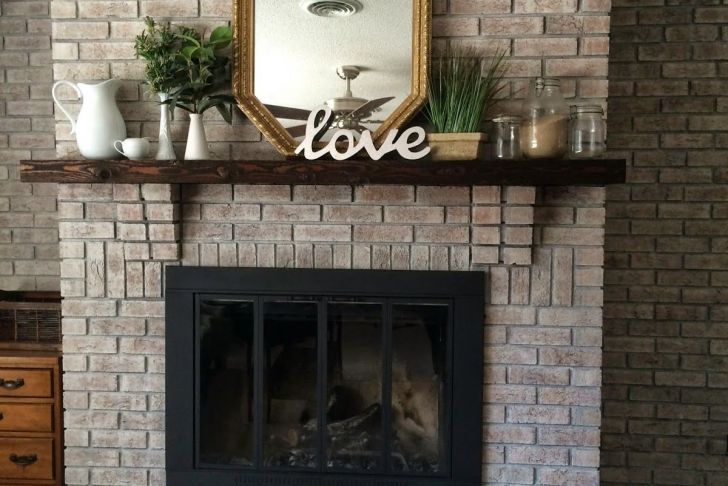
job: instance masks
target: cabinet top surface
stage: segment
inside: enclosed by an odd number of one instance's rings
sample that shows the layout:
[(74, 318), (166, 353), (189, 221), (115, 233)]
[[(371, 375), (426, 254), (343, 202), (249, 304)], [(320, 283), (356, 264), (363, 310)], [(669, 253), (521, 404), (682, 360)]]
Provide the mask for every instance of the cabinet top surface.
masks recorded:
[(58, 351), (45, 351), (0, 349), (0, 366), (6, 367), (11, 366), (21, 366), (26, 361), (31, 361), (44, 362), (52, 364), (57, 363), (58, 359), (62, 354)]

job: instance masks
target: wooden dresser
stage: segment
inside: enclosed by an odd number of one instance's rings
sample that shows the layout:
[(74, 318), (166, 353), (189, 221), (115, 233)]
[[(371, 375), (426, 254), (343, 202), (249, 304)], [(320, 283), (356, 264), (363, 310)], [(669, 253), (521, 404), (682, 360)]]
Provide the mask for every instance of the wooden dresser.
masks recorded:
[(63, 441), (59, 352), (0, 350), (0, 485), (63, 485)]

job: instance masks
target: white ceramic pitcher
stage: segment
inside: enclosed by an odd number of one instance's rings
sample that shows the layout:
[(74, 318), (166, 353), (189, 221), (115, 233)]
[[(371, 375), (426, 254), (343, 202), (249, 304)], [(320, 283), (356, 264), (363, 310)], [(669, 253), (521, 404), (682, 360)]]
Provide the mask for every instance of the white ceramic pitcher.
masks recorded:
[[(114, 141), (125, 139), (127, 134), (124, 120), (116, 104), (115, 97), (122, 83), (117, 79), (112, 79), (95, 84), (73, 83), (69, 81), (58, 81), (53, 85), (52, 94), (54, 100), (61, 110), (71, 122), (72, 129), (71, 134), (75, 133), (79, 150), (82, 156), (91, 159), (111, 159), (121, 157), (114, 147)], [(70, 86), (83, 101), (77, 120), (69, 113), (56, 96), (56, 89), (61, 85)]]

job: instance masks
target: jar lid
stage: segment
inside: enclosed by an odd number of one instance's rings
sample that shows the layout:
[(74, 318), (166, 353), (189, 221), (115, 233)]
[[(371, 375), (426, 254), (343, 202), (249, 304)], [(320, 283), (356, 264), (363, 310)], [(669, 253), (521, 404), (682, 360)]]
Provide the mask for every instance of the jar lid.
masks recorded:
[(492, 122), (497, 123), (520, 123), (522, 117), (515, 115), (500, 115), (492, 119)]
[(561, 86), (561, 82), (559, 78), (542, 77), (538, 77), (537, 79), (536, 77), (536, 83), (537, 87), (541, 87), (552, 86), (559, 87)]
[(570, 110), (571, 114), (592, 113), (603, 114), (603, 109), (601, 105), (587, 104), (583, 105), (571, 105)]

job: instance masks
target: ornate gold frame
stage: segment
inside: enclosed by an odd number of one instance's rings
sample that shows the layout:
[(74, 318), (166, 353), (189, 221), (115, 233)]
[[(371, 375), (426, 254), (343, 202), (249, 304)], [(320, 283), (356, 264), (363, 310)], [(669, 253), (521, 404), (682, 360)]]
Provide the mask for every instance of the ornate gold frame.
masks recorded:
[[(253, 75), (254, 57), (254, 0), (233, 0), (233, 93), (240, 108), (280, 153), (289, 156), (294, 156), (298, 143), (259, 100), (254, 94), (254, 79)], [(432, 14), (431, 0), (413, 0), (413, 18), (412, 81), (410, 94), (373, 134), (374, 143), (379, 146), (390, 130), (399, 128), (411, 118), (423, 105), (427, 96), (427, 86), (431, 47), (431, 22)]]

